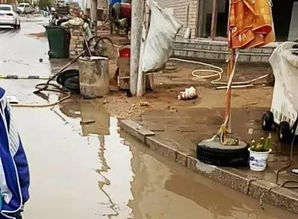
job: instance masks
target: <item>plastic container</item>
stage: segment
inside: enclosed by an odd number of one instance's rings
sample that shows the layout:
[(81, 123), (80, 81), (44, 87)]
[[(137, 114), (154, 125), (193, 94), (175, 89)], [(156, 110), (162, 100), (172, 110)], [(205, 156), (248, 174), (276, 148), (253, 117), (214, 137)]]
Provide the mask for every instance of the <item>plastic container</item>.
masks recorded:
[(70, 35), (70, 30), (65, 27), (48, 25), (50, 26), (43, 26), (46, 28), (46, 32), (49, 44), (49, 50), (48, 54), (50, 58), (68, 58), (69, 56)]
[(119, 50), (119, 57), (130, 57), (131, 52), (130, 47), (126, 46), (128, 47), (124, 47), (120, 49)]
[(109, 93), (109, 67), (108, 58), (104, 57), (95, 56), (91, 57), (83, 57), (79, 58), (79, 67), (80, 77), (79, 75), (80, 83), (80, 91), (81, 95), (85, 98), (91, 98), (102, 97)]
[(250, 148), (248, 149), (250, 154), (249, 157), (249, 165), (251, 170), (256, 171), (264, 171), (266, 169), (267, 165), (267, 161), (269, 154), (272, 150), (271, 149), (268, 151), (262, 152), (256, 151), (252, 151)]

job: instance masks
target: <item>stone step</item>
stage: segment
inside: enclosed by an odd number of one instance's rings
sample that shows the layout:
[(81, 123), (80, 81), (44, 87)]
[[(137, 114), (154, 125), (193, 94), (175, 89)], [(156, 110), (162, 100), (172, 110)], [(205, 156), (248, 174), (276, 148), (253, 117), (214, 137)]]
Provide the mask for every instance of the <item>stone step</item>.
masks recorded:
[[(173, 48), (172, 56), (177, 57), (181, 57), (199, 59), (205, 59), (223, 61), (227, 60), (230, 53), (226, 41), (196, 40), (175, 40)], [(240, 62), (269, 63), (269, 59), (277, 44), (270, 44), (272, 45), (260, 48), (243, 49), (239, 51), (239, 56), (238, 61)]]

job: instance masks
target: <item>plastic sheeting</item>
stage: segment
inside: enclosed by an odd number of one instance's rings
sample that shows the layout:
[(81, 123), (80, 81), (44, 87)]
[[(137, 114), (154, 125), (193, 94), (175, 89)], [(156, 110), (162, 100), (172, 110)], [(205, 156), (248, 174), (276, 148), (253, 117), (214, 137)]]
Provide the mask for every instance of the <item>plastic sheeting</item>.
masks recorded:
[(180, 22), (168, 11), (170, 10), (162, 9), (157, 5), (157, 3), (153, 1), (149, 1), (148, 5), (151, 10), (150, 26), (147, 37), (144, 43), (144, 48), (141, 59), (142, 65), (142, 71), (146, 73), (147, 72), (151, 72), (159, 70), (163, 68), (165, 64), (168, 60), (172, 50), (173, 41), (178, 33), (182, 26), (181, 22)]
[(298, 111), (298, 94), (297, 90), (298, 78), (298, 56), (291, 53), (293, 52), (292, 46), (298, 43), (290, 42), (285, 42), (275, 49), (269, 60), (272, 67), (275, 78), (275, 81), (281, 84), (283, 91), (282, 91), (290, 101), (296, 111)]

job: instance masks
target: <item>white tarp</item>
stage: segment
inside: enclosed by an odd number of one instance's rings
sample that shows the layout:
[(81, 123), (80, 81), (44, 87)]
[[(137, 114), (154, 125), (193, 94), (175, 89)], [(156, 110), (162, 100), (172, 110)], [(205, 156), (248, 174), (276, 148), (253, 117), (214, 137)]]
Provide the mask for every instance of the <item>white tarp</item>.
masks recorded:
[(150, 26), (147, 37), (145, 40), (141, 59), (142, 71), (146, 73), (146, 72), (150, 72), (159, 70), (163, 68), (165, 64), (168, 60), (171, 53), (172, 49), (173, 42), (182, 25), (172, 14), (169, 10), (163, 9), (160, 8), (155, 1), (150, 0), (148, 3), (150, 10), (151, 8), (151, 13)]
[(298, 111), (298, 94), (297, 90), (298, 80), (298, 55), (291, 54), (293, 51), (292, 46), (298, 43), (290, 42), (285, 42), (275, 49), (269, 60), (272, 67), (275, 78), (275, 81), (281, 84), (283, 92), (292, 104), (296, 111)]

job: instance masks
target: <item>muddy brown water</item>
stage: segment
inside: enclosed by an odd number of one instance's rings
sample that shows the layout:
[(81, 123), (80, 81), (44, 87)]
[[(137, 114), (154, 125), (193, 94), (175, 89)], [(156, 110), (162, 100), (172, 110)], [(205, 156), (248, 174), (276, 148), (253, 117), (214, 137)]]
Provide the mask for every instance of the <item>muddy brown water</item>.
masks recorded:
[[(159, 156), (134, 139), (119, 130), (116, 118), (110, 116), (104, 109), (101, 102), (79, 101), (67, 103), (61, 108), (57, 107), (50, 109), (30, 109), (14, 108), (14, 116), (26, 149), (31, 169), (31, 198), (25, 208), (24, 219), (62, 219), (135, 218), (139, 219), (156, 218), (175, 219), (188, 218), (296, 218), (292, 214), (267, 205), (264, 211), (259, 208), (258, 202), (186, 169)], [(89, 121), (94, 119), (95, 123), (81, 126), (79, 121)]]

